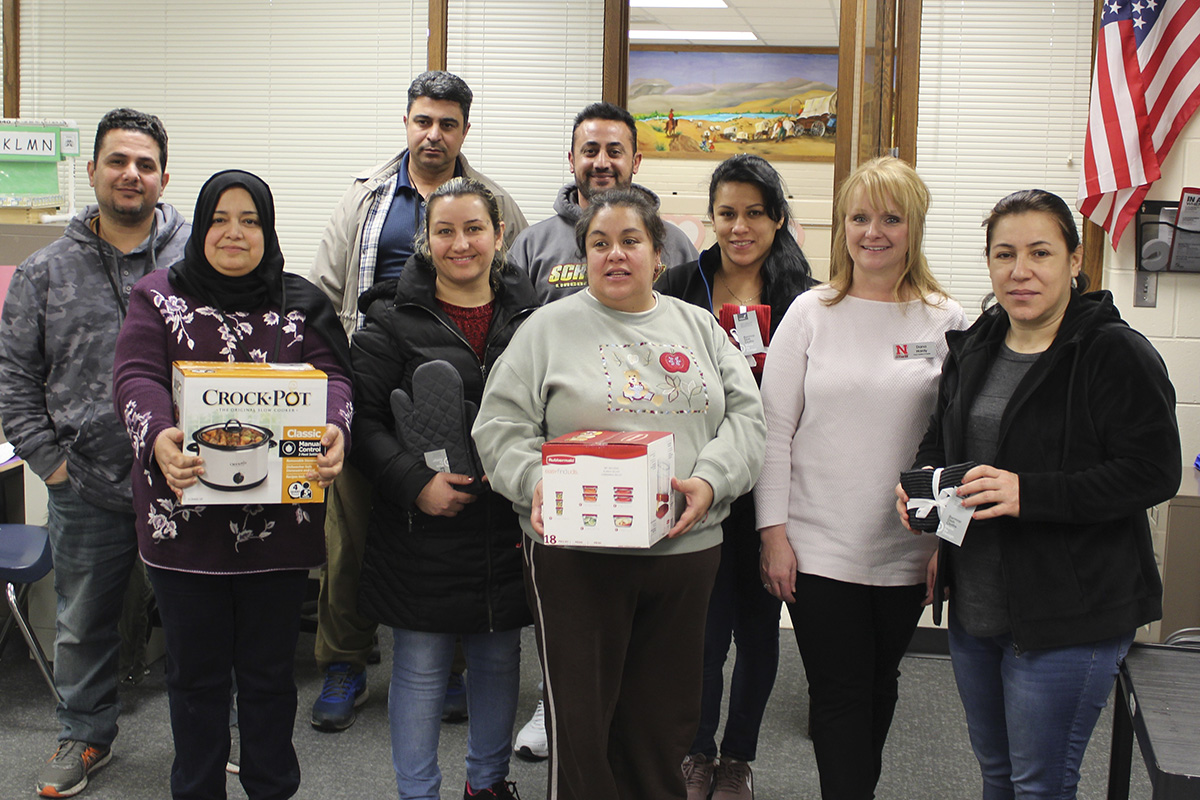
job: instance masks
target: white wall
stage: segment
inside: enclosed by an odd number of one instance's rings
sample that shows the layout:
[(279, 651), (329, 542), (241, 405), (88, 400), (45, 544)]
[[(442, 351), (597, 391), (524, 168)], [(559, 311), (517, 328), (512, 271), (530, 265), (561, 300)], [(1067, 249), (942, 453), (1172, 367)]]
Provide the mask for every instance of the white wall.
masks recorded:
[[(1177, 395), (1177, 415), (1181, 433), (1183, 471), (1179, 495), (1188, 498), (1200, 497), (1200, 473), (1192, 466), (1200, 449), (1200, 274), (1159, 273), (1156, 306), (1151, 308), (1134, 307), (1136, 236), (1132, 222), (1115, 252), (1106, 244), (1103, 287), (1112, 291), (1119, 312), (1130, 325), (1148, 337), (1164, 358)], [(1175, 501), (1153, 508), (1150, 515), (1156, 555), (1164, 581), (1164, 623), (1153, 623), (1139, 632), (1138, 640), (1159, 641), (1176, 627), (1200, 624), (1195, 617), (1197, 585), (1190, 547), (1197, 533), (1189, 524), (1196, 516), (1184, 513), (1195, 500)], [(1162, 166), (1162, 178), (1151, 187), (1146, 199), (1178, 201), (1184, 185), (1196, 186), (1195, 176), (1200, 175), (1200, 115), (1195, 115), (1185, 127)]]
[[(1119, 311), (1131, 326), (1148, 337), (1164, 358), (1177, 394), (1177, 411), (1183, 447), (1183, 476), (1180, 495), (1200, 496), (1200, 477), (1192, 465), (1200, 450), (1200, 274), (1159, 273), (1156, 307), (1138, 308), (1133, 306), (1135, 274), (1135, 234), (1132, 222), (1127, 229), (1116, 252), (1106, 245), (1103, 287), (1112, 290)], [(1200, 113), (1185, 126), (1162, 167), (1162, 178), (1151, 187), (1147, 199), (1178, 201), (1183, 186), (1196, 186), (1196, 176), (1200, 175)]]
[[(805, 162), (774, 160), (771, 164), (781, 173), (789, 193), (791, 208), (795, 219), (804, 229), (802, 248), (811, 265), (815, 277), (824, 281), (828, 276), (831, 237), (833, 166), (832, 162)], [(721, 161), (702, 159), (662, 159), (645, 155), (635, 181), (660, 194), (662, 212), (667, 215), (690, 215), (703, 217), (707, 233), (705, 245), (710, 245), (716, 240), (711, 231), (711, 221), (706, 218), (710, 175)]]

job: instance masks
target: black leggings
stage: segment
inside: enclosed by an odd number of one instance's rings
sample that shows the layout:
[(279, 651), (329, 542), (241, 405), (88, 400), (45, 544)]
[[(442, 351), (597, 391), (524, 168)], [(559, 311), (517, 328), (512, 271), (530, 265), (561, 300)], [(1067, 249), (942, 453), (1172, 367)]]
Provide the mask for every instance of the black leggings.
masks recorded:
[(729, 690), (728, 712), (720, 748), (720, 756), (749, 762), (755, 760), (761, 722), (775, 681), (779, 655), (779, 621), (781, 601), (763, 588), (759, 570), (759, 536), (756, 529), (753, 496), (747, 493), (733, 503), (730, 515), (724, 522), (720, 564), (708, 608), (704, 647), (704, 671), (700, 726), (689, 752), (714, 758), (719, 754), (715, 736), (719, 726), (724, 685), (724, 667), (732, 640), (736, 645), (736, 655)]
[(238, 719), (241, 735), (241, 783), (248, 796), (257, 800), (280, 800), (294, 796), (300, 784), (300, 769), (292, 741), (297, 705), (294, 665), (301, 607), (307, 583), (307, 571), (298, 570), (232, 575), (205, 575), (148, 567), (164, 629), (167, 655), (166, 674), (175, 756), (171, 771), (172, 796), (180, 800), (226, 797), (225, 765), (230, 751), (230, 721), (231, 671), (236, 674)]
[(788, 606), (809, 686), (812, 735), (823, 800), (871, 800), (881, 772), (883, 749), (898, 697), (899, 665), (919, 621), (925, 584), (909, 586), (868, 586), (797, 573), (795, 603)]

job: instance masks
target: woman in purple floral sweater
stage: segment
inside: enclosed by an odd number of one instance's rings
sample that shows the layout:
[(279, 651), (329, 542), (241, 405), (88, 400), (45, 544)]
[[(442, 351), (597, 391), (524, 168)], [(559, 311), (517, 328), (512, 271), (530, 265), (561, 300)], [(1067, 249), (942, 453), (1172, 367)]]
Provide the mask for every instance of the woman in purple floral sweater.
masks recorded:
[(147, 276), (134, 287), (115, 354), (114, 393), (118, 413), (123, 415), (134, 447), (133, 487), (139, 547), (154, 587), (166, 637), (168, 690), (176, 755), (170, 778), (174, 797), (225, 797), (225, 766), (230, 746), (228, 715), (232, 673), (236, 675), (241, 747), (241, 782), (250, 798), (287, 798), (296, 793), (301, 773), (291, 739), (297, 703), (292, 667), (308, 570), (324, 563), (323, 504), (186, 506), (179, 504), (180, 493), (204, 472), (203, 460), (182, 452), (183, 432), (175, 426), (171, 394), (171, 369), (174, 360), (201, 360), (309, 363), (328, 374), (327, 427), (321, 442), (326, 450), (311, 478), (326, 487), (339, 472), (349, 441), (352, 412), (348, 343), (327, 297), (301, 277), (285, 273), (274, 225), (274, 204), (268, 185), (249, 172), (227, 171), (215, 174), (201, 189), (183, 262)]

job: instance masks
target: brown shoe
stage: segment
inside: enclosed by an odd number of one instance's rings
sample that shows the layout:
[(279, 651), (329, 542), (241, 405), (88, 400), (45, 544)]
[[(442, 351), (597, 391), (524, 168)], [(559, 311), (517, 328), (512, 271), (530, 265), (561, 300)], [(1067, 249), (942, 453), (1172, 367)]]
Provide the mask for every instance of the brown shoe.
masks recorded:
[(734, 759), (721, 758), (716, 767), (712, 800), (754, 800), (752, 770), (747, 762)]
[(687, 790), (687, 800), (708, 800), (709, 794), (712, 789), (716, 765), (713, 760), (702, 754), (693, 754), (685, 757), (681, 767), (683, 773)]

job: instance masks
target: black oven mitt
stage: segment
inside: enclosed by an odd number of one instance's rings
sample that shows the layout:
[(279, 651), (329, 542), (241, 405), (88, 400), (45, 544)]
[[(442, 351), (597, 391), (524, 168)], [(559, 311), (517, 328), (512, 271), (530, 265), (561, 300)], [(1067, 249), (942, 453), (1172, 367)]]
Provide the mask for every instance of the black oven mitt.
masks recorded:
[(391, 394), (390, 401), (399, 441), (413, 454), (424, 461), (426, 452), (445, 450), (451, 472), (471, 476), (476, 480), (466, 487), (455, 487), (460, 491), (476, 494), (483, 492), (482, 481), (484, 473), (470, 434), (478, 409), (477, 405), (465, 400), (461, 374), (445, 360), (433, 360), (417, 367), (412, 378), (412, 398), (398, 387)]
[[(934, 496), (933, 485), (934, 469), (914, 469), (902, 472), (900, 476), (901, 486), (910, 499), (922, 498), (931, 500)], [(965, 462), (943, 468), (939, 478), (939, 489), (961, 486), (964, 475), (971, 469), (976, 466), (976, 462)], [(911, 502), (908, 507), (910, 527), (915, 531), (936, 532), (940, 523), (938, 511), (935, 507), (926, 517), (918, 517)]]

